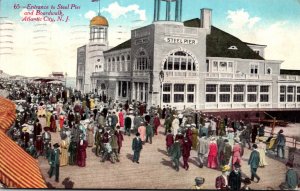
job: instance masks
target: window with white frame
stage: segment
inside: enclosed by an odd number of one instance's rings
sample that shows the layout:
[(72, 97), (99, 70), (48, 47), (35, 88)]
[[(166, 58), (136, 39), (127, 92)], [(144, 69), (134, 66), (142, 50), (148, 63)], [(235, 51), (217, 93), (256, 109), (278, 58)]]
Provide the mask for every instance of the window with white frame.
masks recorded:
[(136, 58), (135, 69), (136, 70), (148, 70), (149, 68), (149, 61), (146, 55), (145, 51), (140, 51)]
[(269, 102), (269, 87), (271, 86), (263, 85), (261, 86), (260, 87), (260, 102)]
[(294, 102), (294, 96), (295, 86), (288, 86), (287, 89), (287, 102)]
[(234, 89), (233, 102), (244, 102), (244, 85), (234, 85)]
[(280, 102), (285, 102), (286, 100), (286, 86), (280, 86)]
[(194, 98), (195, 92), (195, 84), (188, 84), (187, 87), (187, 102), (190, 103), (194, 103), (195, 102)]
[(164, 70), (177, 70), (186, 71), (186, 70), (190, 71), (194, 71), (196, 70), (196, 66), (194, 58), (191, 55), (184, 51), (177, 51), (177, 52), (170, 54), (164, 64)]
[(215, 84), (207, 84), (206, 87), (206, 102), (216, 102), (217, 90), (217, 85)]
[(257, 102), (257, 85), (248, 85), (247, 88), (247, 102)]
[(297, 98), (297, 102), (300, 102), (300, 87), (298, 85), (296, 94)]
[(231, 85), (225, 84), (227, 85), (220, 85), (220, 89), (219, 100), (221, 102), (230, 102), (231, 90)]
[(268, 75), (272, 74), (272, 70), (273, 69), (269, 68), (268, 67), (267, 72)]
[(259, 74), (258, 73), (258, 64), (250, 64), (250, 74), (255, 75)]
[(215, 72), (219, 72), (226, 73), (233, 72), (233, 62), (229, 61), (213, 61), (212, 64), (212, 71)]
[(185, 84), (174, 84), (174, 103), (180, 103), (184, 102), (185, 88)]
[(166, 103), (170, 103), (171, 101), (171, 93), (172, 85), (170, 84), (163, 84), (163, 102)]

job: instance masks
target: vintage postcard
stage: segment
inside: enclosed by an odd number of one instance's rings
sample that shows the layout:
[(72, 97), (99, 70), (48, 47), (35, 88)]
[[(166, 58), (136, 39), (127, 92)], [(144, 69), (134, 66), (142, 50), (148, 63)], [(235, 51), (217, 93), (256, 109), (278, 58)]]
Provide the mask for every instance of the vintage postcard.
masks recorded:
[(0, 188), (103, 189), (144, 189), (267, 190), (296, 190), (300, 188), (300, 67), (300, 0), (104, 0), (0, 0)]

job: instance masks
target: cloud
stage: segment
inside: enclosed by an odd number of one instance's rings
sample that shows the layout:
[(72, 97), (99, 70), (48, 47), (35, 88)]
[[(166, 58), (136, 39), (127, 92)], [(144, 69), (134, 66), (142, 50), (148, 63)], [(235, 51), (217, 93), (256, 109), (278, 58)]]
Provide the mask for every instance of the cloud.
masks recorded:
[(85, 18), (90, 20), (97, 15), (95, 11), (90, 10), (89, 12), (88, 10), (87, 14), (86, 12), (84, 16)]
[(140, 9), (139, 5), (135, 4), (129, 5), (126, 7), (120, 6), (118, 2), (113, 2), (115, 3), (111, 3), (107, 8), (103, 8), (101, 11), (109, 13), (113, 19), (116, 19), (120, 17), (120, 16), (124, 16), (126, 17), (129, 12), (133, 12), (134, 14), (139, 15), (139, 19), (142, 20), (146, 20), (146, 11)]
[(227, 19), (231, 20), (230, 21), (230, 23), (229, 27), (232, 28), (236, 29), (240, 29), (244, 27), (252, 28), (255, 24), (261, 20), (261, 18), (257, 17), (250, 17), (249, 13), (247, 12), (243, 9), (241, 9), (234, 11), (228, 10), (227, 15)]
[(232, 34), (239, 38), (243, 41), (247, 42), (267, 45), (267, 48), (265, 50), (265, 58), (269, 60), (282, 60), (284, 61), (280, 68), (296, 69), (300, 70), (299, 66), (300, 54), (299, 55), (300, 49), (300, 38), (296, 38), (300, 33), (300, 28), (287, 21), (277, 21), (267, 25), (257, 27), (253, 30), (249, 30), (249, 28), (243, 28), (239, 30), (236, 30), (232, 28), (228, 27), (227, 31)]

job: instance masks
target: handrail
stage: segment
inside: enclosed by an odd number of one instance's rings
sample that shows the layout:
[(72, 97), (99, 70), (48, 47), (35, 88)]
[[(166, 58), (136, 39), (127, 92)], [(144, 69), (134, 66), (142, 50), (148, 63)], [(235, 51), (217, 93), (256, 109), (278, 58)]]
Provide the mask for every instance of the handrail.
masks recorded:
[[(298, 149), (297, 147), (298, 145), (300, 150), (300, 141), (297, 141), (297, 139), (293, 137), (287, 136), (285, 134), (287, 144), (288, 143), (292, 143), (292, 147)], [(272, 131), (266, 131), (265, 129), (265, 133), (269, 133), (270, 136), (271, 132)], [(293, 139), (291, 141), (287, 140), (289, 139)], [(263, 137), (267, 137), (269, 136), (265, 136)]]

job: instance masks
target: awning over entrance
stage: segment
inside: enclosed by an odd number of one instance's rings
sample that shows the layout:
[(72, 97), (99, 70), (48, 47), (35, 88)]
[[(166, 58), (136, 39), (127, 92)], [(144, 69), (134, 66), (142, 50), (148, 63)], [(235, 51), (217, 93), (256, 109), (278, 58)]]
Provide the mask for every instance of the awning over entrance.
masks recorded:
[(44, 180), (41, 174), (37, 160), (34, 159), (28, 154), (5, 134), (5, 133), (10, 127), (13, 123), (16, 117), (15, 108), (15, 104), (11, 101), (7, 99), (0, 97), (0, 181), (4, 184), (11, 188), (47, 188)]

